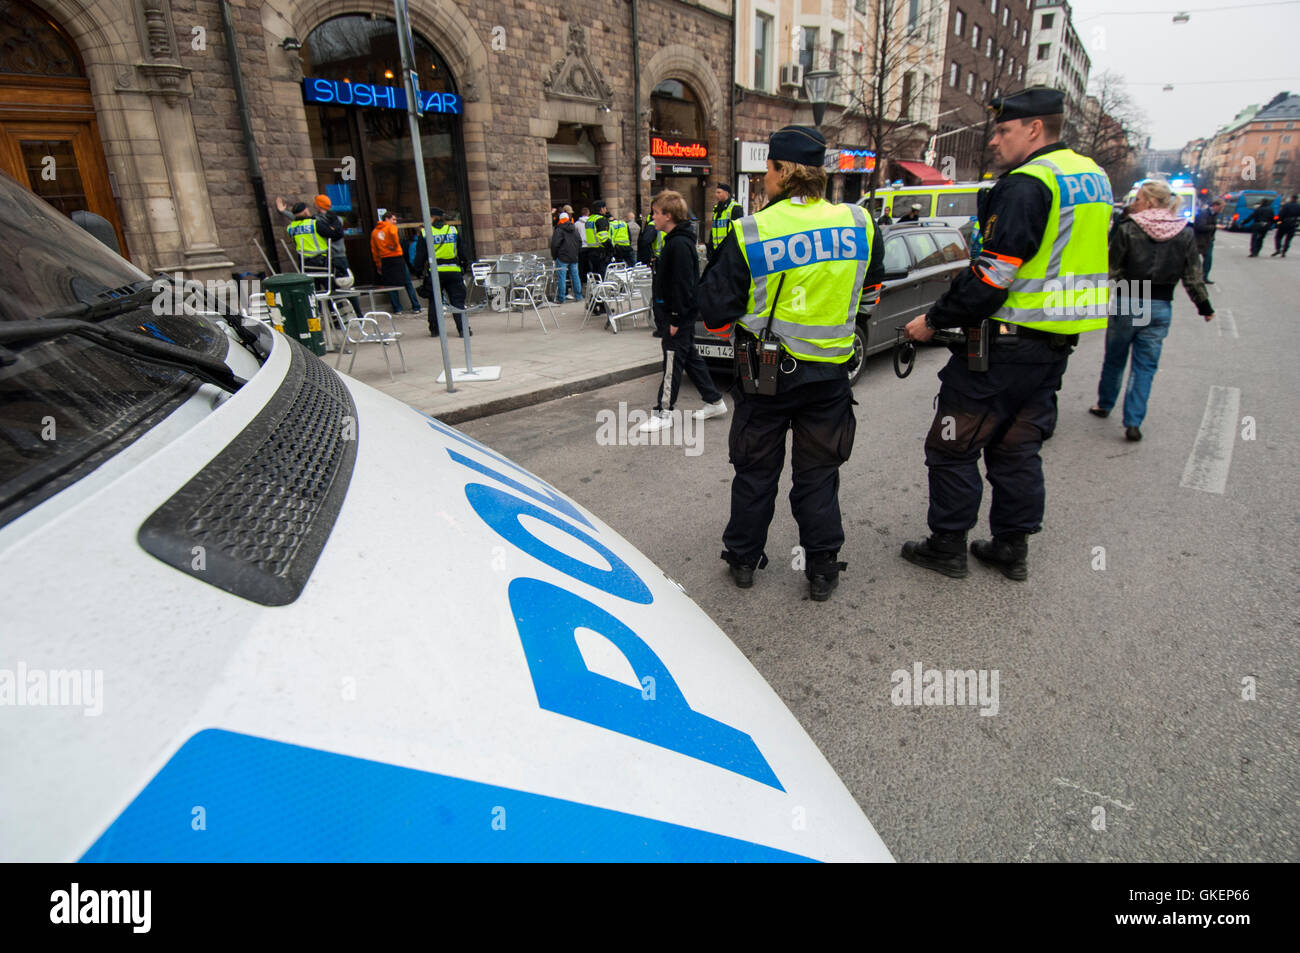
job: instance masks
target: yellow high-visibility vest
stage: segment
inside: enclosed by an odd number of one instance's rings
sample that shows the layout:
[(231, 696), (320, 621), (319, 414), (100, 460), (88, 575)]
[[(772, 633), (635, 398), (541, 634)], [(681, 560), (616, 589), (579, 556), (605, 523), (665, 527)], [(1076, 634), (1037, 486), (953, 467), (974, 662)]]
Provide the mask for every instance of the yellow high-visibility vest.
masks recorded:
[(316, 220), (311, 218), (293, 220), (287, 227), (287, 231), (299, 252), (304, 259), (326, 254), (328, 250), (328, 241), (318, 233)]

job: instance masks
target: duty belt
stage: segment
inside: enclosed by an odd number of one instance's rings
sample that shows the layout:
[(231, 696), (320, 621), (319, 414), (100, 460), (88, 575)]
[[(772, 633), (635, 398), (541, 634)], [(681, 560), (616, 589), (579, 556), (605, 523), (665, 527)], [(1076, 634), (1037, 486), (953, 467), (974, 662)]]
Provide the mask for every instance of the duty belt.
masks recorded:
[(994, 322), (993, 342), (1005, 337), (1017, 337), (1025, 339), (1039, 339), (1063, 346), (1077, 340), (1078, 335), (1065, 335), (1053, 333), (1002, 322)]

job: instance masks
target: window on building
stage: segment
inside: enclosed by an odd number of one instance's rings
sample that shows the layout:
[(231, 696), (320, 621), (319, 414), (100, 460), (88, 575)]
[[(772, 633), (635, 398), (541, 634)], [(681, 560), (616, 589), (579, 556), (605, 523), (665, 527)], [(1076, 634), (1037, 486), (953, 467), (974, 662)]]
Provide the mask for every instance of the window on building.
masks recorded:
[(773, 20), (772, 16), (762, 13), (758, 13), (755, 18), (754, 57), (754, 74), (753, 81), (755, 89), (765, 91), (770, 88), (768, 79)]
[(1288, 160), (1289, 158), (1289, 149), (1280, 149), (1277, 156), (1277, 161)]
[(991, 12), (996, 15), (998, 5), (997, 0), (991, 0)]
[(1281, 142), (1284, 144), (1289, 144), (1293, 138), (1289, 135), (1285, 135), (1281, 137)]
[(972, 48), (978, 50), (981, 36), (981, 28), (979, 24), (973, 24), (971, 34), (971, 44)]
[(915, 71), (909, 71), (904, 74), (903, 79), (902, 90), (899, 113), (900, 118), (905, 119), (910, 119), (912, 110), (915, 85)]
[(1023, 80), (1025, 68), (1022, 63), (1019, 68), (1019, 72), (1018, 79)]
[(966, 78), (966, 94), (969, 96), (973, 94), (974, 88), (974, 76), (973, 72), (968, 71)]
[(956, 9), (954, 19), (954, 32), (956, 36), (964, 36), (965, 18), (965, 13), (960, 9)]
[(1002, 13), (1002, 25), (1005, 27), (1009, 25), (1009, 9), (1004, 6)]
[(1050, 54), (1051, 44), (1049, 43), (1038, 44), (1037, 51), (1037, 60), (1042, 61), (1047, 60)]
[(1270, 136), (1264, 135), (1261, 139), (1261, 144), (1267, 144), (1270, 140)]
[(855, 8), (856, 12), (865, 14), (867, 11), (867, 0), (855, 0)]
[(998, 49), (997, 54), (997, 66), (999, 70), (1001, 70), (1004, 60), (1005, 51), (1002, 49)]
[(1044, 14), (1041, 18), (1041, 29), (1048, 30), (1053, 28), (1054, 14)]
[(955, 89), (958, 85), (960, 74), (960, 67), (956, 62), (950, 63), (949, 85)]
[(830, 60), (828, 69), (839, 72), (843, 50), (844, 36), (841, 32), (832, 31), (832, 44), (830, 54)]
[(985, 56), (992, 59), (993, 51), (993, 37), (986, 37)]
[(912, 31), (917, 29), (919, 17), (920, 0), (909, 0), (908, 7), (908, 15), (907, 30)]
[(989, 91), (989, 82), (986, 80), (981, 82), (981, 94), (980, 92), (981, 99), (987, 100)]
[(817, 54), (819, 39), (819, 27), (803, 27), (801, 35), (801, 43), (799, 55), (799, 60), (805, 74), (816, 68)]

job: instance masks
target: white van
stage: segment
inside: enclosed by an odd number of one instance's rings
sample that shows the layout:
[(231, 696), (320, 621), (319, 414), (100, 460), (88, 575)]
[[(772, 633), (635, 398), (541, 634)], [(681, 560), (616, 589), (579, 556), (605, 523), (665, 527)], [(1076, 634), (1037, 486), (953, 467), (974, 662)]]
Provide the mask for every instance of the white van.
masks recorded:
[(331, 368), (285, 336), (253, 321), (171, 313), (150, 279), (3, 174), (0, 178), (0, 569), (5, 605), (0, 631), (0, 858), (7, 861), (428, 860), (891, 860), (889, 851), (828, 763), (769, 686), (683, 590), (593, 514), (492, 450)]
[[(913, 204), (921, 204), (920, 218), (941, 218), (945, 224), (961, 229), (977, 221), (978, 192), (992, 187), (994, 182), (989, 180), (980, 182), (967, 182), (942, 185), (929, 185), (879, 188), (875, 194), (875, 200), (870, 209), (873, 219), (878, 220), (883, 210), (888, 209), (893, 220), (897, 221), (909, 212)], [(860, 198), (857, 203), (866, 209), (870, 197), (869, 193)], [(969, 239), (969, 228), (962, 233)]]

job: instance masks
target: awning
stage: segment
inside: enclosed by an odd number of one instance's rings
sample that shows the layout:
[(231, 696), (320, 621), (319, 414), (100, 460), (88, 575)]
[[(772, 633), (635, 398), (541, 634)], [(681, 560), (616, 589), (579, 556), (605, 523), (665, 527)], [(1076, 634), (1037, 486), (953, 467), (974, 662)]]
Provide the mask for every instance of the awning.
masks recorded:
[(918, 179), (917, 185), (941, 185), (950, 184), (951, 180), (944, 176), (936, 169), (919, 161), (893, 160), (895, 164)]

